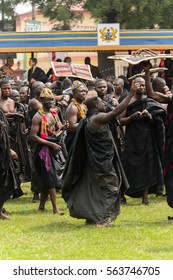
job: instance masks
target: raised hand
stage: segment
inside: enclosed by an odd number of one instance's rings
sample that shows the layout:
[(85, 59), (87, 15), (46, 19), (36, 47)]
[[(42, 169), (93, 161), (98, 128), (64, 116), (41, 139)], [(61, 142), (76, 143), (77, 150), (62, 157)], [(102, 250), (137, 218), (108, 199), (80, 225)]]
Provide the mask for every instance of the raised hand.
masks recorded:
[(145, 71), (149, 70), (147, 71), (149, 71), (150, 67), (150, 62), (148, 61), (142, 61), (140, 64)]
[(135, 95), (137, 91), (140, 87), (140, 84), (139, 83), (135, 83), (133, 79), (130, 90), (130, 94), (132, 95)]

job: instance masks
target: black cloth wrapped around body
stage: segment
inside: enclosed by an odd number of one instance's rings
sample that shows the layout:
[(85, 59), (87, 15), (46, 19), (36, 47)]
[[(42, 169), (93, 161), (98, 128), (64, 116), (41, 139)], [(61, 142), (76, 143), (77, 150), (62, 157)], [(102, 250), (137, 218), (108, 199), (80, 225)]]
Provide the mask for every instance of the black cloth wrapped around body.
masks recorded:
[(112, 140), (110, 136), (110, 130), (107, 124), (102, 131), (97, 131), (87, 119), (82, 119), (79, 124), (71, 150), (63, 174), (62, 195), (67, 204), (71, 216), (80, 219), (85, 219), (91, 222), (99, 224), (112, 221), (116, 218), (120, 211), (120, 188), (122, 181), (122, 176), (121, 171)]
[(133, 197), (142, 197), (143, 189), (149, 188), (149, 193), (162, 193), (163, 189), (164, 182), (163, 177), (163, 154), (162, 149), (164, 142), (164, 122), (166, 114), (159, 104), (152, 100), (145, 97), (141, 100), (138, 100), (127, 106), (127, 112), (126, 116), (130, 116), (137, 111), (142, 111), (146, 108), (152, 116), (154, 122), (150, 122), (148, 118), (144, 118), (137, 120), (133, 120), (130, 124), (126, 126), (125, 139), (125, 148), (123, 154), (123, 164), (124, 168), (130, 187), (126, 192), (127, 195)]

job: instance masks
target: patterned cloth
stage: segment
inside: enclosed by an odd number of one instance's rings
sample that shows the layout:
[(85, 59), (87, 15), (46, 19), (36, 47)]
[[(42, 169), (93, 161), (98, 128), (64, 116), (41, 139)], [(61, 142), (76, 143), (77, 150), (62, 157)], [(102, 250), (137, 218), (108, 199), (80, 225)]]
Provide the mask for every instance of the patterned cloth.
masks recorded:
[(15, 72), (12, 68), (7, 66), (8, 65), (5, 65), (1, 67), (0, 70), (0, 80), (3, 80), (16, 81), (17, 77)]
[(51, 113), (55, 121), (55, 131), (52, 130), (48, 122), (46, 114), (43, 109), (39, 109), (38, 112), (42, 117), (41, 128), (40, 133), (40, 137), (44, 139), (48, 138), (48, 136), (52, 136), (55, 135), (55, 132), (60, 130), (60, 123), (58, 115), (58, 112), (57, 111), (52, 109), (53, 110), (50, 110)]

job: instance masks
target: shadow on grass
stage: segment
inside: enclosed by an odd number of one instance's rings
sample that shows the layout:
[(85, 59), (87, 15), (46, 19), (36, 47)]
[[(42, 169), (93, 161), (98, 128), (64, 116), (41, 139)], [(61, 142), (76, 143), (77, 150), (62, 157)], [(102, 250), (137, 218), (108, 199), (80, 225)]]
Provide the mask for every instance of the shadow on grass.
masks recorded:
[(19, 201), (19, 204), (35, 204), (32, 202), (32, 198), (31, 198), (26, 195), (24, 195), (18, 198), (13, 198), (15, 199), (11, 198), (6, 202), (6, 204), (10, 203), (11, 204), (16, 204), (14, 205), (18, 204)]
[[(40, 226), (34, 226), (28, 231), (38, 231), (42, 230), (47, 232), (52, 232), (52, 230), (58, 231), (64, 233), (62, 232), (70, 230), (75, 231), (80, 229), (84, 229), (91, 230), (96, 229), (96, 225), (85, 225), (85, 219), (77, 220), (78, 222), (77, 224), (75, 218), (73, 223), (73, 219), (72, 217), (72, 222), (65, 219), (69, 219), (69, 217), (57, 215), (57, 220), (53, 221), (54, 222), (44, 224)], [(163, 221), (149, 222), (144, 221), (138, 222), (126, 221), (122, 221), (118, 223), (117, 222), (113, 222), (111, 227), (107, 228), (97, 228), (97, 230), (102, 231), (102, 230), (115, 232), (116, 230), (125, 229), (133, 230), (145, 228), (145, 231), (147, 228), (152, 230), (152, 228), (162, 228), (169, 227), (173, 227), (173, 223), (170, 222), (166, 220), (161, 220)], [(20, 214), (20, 215), (25, 216), (23, 215), (39, 214), (40, 216), (40, 212), (33, 210), (29, 210), (31, 211), (25, 211)], [(49, 214), (52, 213), (51, 210), (47, 212), (42, 214), (43, 215)]]
[(28, 210), (27, 208), (23, 207), (24, 208), (16, 211), (12, 211), (11, 215), (14, 215), (19, 216), (17, 215), (22, 216), (27, 216), (33, 214), (31, 215), (35, 214), (34, 215), (40, 214), (39, 213), (37, 209)]
[(137, 222), (136, 220), (134, 221), (121, 221), (121, 222), (117, 224), (113, 224), (117, 227), (115, 228), (122, 228), (124, 226), (125, 228), (129, 227), (127, 228), (141, 228), (145, 227), (145, 229), (148, 225), (149, 228), (155, 227), (153, 228), (159, 227), (172, 226), (173, 228), (173, 222), (171, 222), (165, 219), (166, 220), (157, 221), (153, 222), (149, 221), (151, 222), (143, 221)]
[(34, 226), (31, 228), (24, 231), (27, 232), (34, 232), (32, 231), (39, 232), (56, 232), (64, 234), (65, 232), (69, 232), (70, 230), (70, 233), (74, 231), (79, 231), (77, 230), (86, 228), (86, 226), (84, 222), (80, 224), (75, 224), (68, 221), (61, 220), (54, 222), (41, 225), (42, 226)]
[(165, 196), (161, 196), (159, 197), (155, 197), (149, 198), (149, 204), (146, 205), (142, 204), (141, 198), (139, 202), (139, 198), (131, 198), (128, 202), (128, 199), (126, 204), (121, 204), (122, 207), (134, 206), (138, 206), (149, 207), (151, 205), (162, 203), (164, 200), (166, 204), (166, 198)]

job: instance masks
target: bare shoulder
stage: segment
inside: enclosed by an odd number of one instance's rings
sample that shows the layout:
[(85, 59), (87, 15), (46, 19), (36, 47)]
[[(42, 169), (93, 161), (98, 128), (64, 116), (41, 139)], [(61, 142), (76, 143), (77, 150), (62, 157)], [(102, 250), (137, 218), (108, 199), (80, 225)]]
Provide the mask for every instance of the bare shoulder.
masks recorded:
[(67, 108), (66, 112), (67, 114), (70, 113), (77, 113), (78, 111), (78, 110), (74, 103), (72, 101)]
[(30, 107), (28, 108), (32, 108), (35, 103), (36, 103), (35, 100), (36, 99), (33, 99), (29, 100), (28, 106)]
[(34, 98), (30, 100), (28, 106), (29, 104), (29, 108), (30, 110), (34, 108), (34, 109), (38, 109), (42, 107), (41, 103), (36, 99)]
[(100, 122), (101, 121), (102, 123), (103, 118), (108, 114), (110, 113), (99, 112), (98, 114), (92, 116), (90, 119), (91, 122)]
[(96, 115), (93, 115), (90, 119), (90, 123), (98, 130), (102, 129), (105, 123), (106, 123), (106, 119), (105, 118), (107, 114), (110, 114), (108, 113), (100, 113)]
[(40, 123), (42, 119), (41, 115), (37, 112), (33, 117), (32, 120), (33, 123)]
[(29, 100), (29, 105), (36, 104), (38, 103), (38, 100), (34, 98)]

